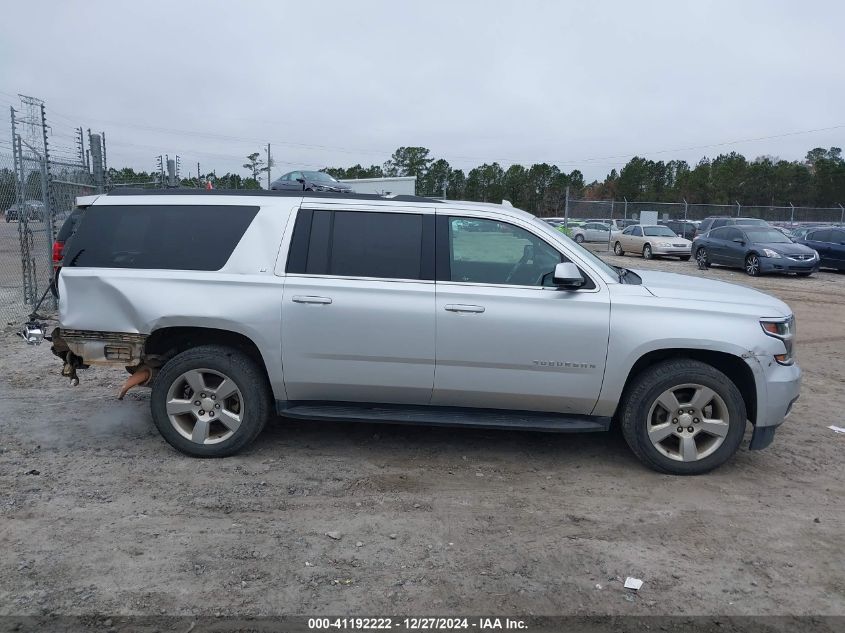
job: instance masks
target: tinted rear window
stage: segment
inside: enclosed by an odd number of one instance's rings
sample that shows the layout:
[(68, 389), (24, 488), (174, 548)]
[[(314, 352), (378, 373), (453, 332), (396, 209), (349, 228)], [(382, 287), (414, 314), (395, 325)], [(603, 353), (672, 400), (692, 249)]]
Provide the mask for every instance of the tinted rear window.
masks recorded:
[(301, 210), (298, 215), (290, 248), (287, 273), (325, 274), (338, 276), (404, 279), (433, 279), (433, 217), (407, 213), (309, 210)]
[(65, 266), (122, 268), (188, 270), (218, 270), (222, 268), (259, 210), (258, 206), (214, 205), (96, 205), (87, 208), (64, 258)]

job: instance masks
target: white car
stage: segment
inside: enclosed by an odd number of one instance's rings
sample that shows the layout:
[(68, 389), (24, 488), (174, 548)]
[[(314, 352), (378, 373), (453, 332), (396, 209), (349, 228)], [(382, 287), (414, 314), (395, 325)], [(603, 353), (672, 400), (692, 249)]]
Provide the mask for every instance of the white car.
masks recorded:
[(590, 242), (608, 242), (610, 238), (610, 233), (614, 227), (599, 221), (591, 221), (572, 229), (572, 237), (577, 243)]
[(642, 254), (644, 259), (650, 259), (656, 256), (677, 256), (683, 261), (688, 261), (691, 256), (692, 242), (675, 234), (672, 230), (665, 226), (659, 225), (633, 225), (626, 228), (620, 233), (614, 234), (614, 253), (618, 256), (623, 256), (626, 251)]

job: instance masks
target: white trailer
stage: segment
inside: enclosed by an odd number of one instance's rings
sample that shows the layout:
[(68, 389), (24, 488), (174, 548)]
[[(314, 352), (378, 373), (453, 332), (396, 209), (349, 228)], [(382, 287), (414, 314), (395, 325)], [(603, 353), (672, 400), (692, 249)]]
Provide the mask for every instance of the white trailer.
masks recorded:
[(345, 179), (339, 181), (351, 186), (356, 193), (373, 193), (381, 195), (415, 195), (416, 191), (416, 176), (408, 177), (392, 177), (376, 178), (354, 179)]

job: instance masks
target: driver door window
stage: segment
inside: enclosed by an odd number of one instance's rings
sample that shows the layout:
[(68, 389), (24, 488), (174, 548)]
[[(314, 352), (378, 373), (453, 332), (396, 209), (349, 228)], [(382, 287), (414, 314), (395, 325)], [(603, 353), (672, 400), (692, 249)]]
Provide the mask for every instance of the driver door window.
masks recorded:
[(555, 265), (565, 260), (559, 252), (540, 238), (521, 228), (506, 223), (483, 219), (449, 217), (449, 249), (450, 281), (457, 282), (534, 286), (551, 285)]

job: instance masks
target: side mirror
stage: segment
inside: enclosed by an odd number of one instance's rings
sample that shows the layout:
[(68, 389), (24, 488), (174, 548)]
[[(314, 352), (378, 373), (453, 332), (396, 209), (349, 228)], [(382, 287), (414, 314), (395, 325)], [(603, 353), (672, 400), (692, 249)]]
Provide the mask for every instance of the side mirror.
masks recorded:
[(306, 183), (305, 182), (305, 179), (301, 177), (299, 178), (297, 178), (296, 181), (302, 184)]
[(553, 275), (553, 283), (555, 287), (566, 289), (577, 289), (583, 286), (585, 282), (581, 274), (576, 265), (570, 262), (563, 262), (556, 264)]

